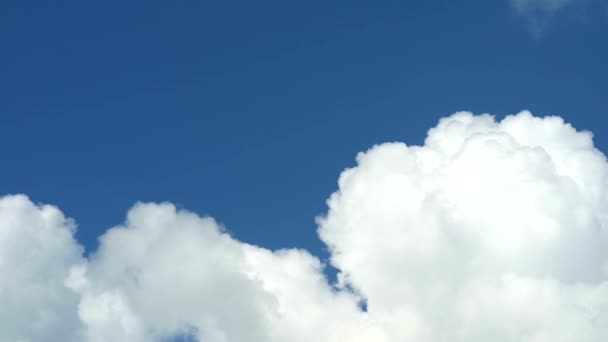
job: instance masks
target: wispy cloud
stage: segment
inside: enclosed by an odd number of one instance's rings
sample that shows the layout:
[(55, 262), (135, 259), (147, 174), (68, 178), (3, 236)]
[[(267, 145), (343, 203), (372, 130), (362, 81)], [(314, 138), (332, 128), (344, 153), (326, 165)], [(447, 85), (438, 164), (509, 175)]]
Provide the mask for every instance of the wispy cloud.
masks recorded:
[(522, 16), (529, 31), (536, 38), (540, 38), (548, 28), (556, 14), (561, 11), (578, 3), (582, 3), (584, 0), (510, 0), (512, 6), (517, 13)]
[(552, 13), (557, 11), (577, 1), (578, 0), (511, 0), (514, 7), (519, 13), (524, 14), (533, 12)]

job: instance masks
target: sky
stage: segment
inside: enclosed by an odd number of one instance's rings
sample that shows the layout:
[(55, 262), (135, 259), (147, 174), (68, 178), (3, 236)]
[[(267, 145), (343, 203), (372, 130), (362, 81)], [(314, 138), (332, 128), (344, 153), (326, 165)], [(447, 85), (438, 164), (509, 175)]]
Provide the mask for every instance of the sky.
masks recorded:
[[(239, 238), (274, 248), (299, 246), (322, 250), (315, 233), (314, 217), (324, 212), (326, 197), (335, 190), (337, 175), (354, 161), (356, 153), (380, 142), (396, 140), (418, 145), (439, 118), (459, 110), (505, 115), (527, 109), (542, 115), (561, 114), (582, 130), (604, 126), (607, 108), (608, 46), (605, 42), (608, 18), (590, 4), (573, 5), (552, 17), (543, 36), (537, 39), (527, 29), (527, 19), (518, 14), (508, 1), (350, 2), (176, 2), (82, 4), (78, 2), (35, 3), (8, 1), (2, 4), (0, 33), (3, 42), (0, 57), (0, 143), (5, 166), (0, 171), (0, 187), (3, 193), (27, 193), (35, 202), (56, 203), (79, 222), (78, 236), (88, 249), (95, 249), (99, 233), (123, 220), (127, 208), (137, 201), (171, 201), (197, 212), (215, 215)], [(598, 146), (608, 146), (601, 136), (596, 138)]]
[[(209, 341), (240, 341), (244, 337), (221, 330), (232, 318), (222, 319), (222, 305), (214, 312), (217, 323), (185, 318), (187, 324), (159, 319), (158, 308), (143, 307), (144, 297), (158, 294), (152, 290), (141, 293), (107, 279), (119, 279), (110, 271), (134, 257), (131, 264), (154, 270), (156, 265), (132, 256), (120, 256), (120, 246), (138, 246), (152, 225), (145, 217), (162, 217), (168, 226), (202, 226), (211, 235), (202, 237), (184, 227), (183, 238), (228, 248), (220, 264), (230, 268), (245, 261), (252, 270), (243, 273), (218, 273), (219, 284), (246, 284), (243, 296), (263, 300), (262, 290), (244, 280), (251, 272), (275, 281), (278, 276), (269, 270), (297, 263), (308, 280), (326, 274), (344, 287), (335, 299), (324, 283), (310, 292), (311, 298), (319, 298), (313, 309), (330, 305), (338, 308), (327, 314), (356, 322), (362, 313), (350, 304), (373, 300), (378, 313), (393, 312), (390, 301), (370, 278), (390, 279), (388, 268), (365, 262), (356, 250), (383, 246), (366, 229), (373, 227), (395, 241), (395, 250), (373, 255), (382, 260), (417, 258), (399, 251), (412, 247), (397, 237), (395, 222), (424, 225), (427, 215), (409, 219), (397, 211), (376, 211), (365, 198), (388, 204), (395, 195), (398, 200), (416, 202), (396, 195), (386, 194), (382, 179), (390, 177), (374, 167), (348, 183), (345, 169), (366, 170), (387, 160), (401, 160), (406, 152), (393, 151), (390, 144), (367, 153), (373, 145), (400, 142), (451, 151), (442, 141), (466, 147), (459, 136), (509, 134), (518, 144), (496, 138), (508, 150), (519, 151), (515, 146), (541, 146), (553, 160), (599, 166), (586, 172), (556, 163), (557, 174), (571, 177), (590, 205), (580, 210), (593, 213), (595, 226), (603, 226), (608, 209), (597, 193), (606, 183), (596, 179), (606, 171), (606, 162), (595, 154), (608, 151), (608, 3), (602, 0), (2, 2), (0, 5), (0, 196), (25, 194), (29, 199), (5, 196), (6, 208), (23, 208), (23, 220), (7, 219), (7, 231), (18, 222), (47, 222), (48, 216), (69, 217), (47, 225), (65, 235), (58, 244), (67, 248), (43, 249), (63, 261), (46, 265), (81, 298), (77, 320), (87, 323), (87, 340), (102, 341), (119, 336), (101, 336), (113, 322), (87, 317), (87, 303), (116, 303), (109, 307), (125, 307), (125, 340), (151, 340), (148, 325), (162, 326), (163, 336), (182, 331), (185, 325)], [(371, 341), (399, 341), (405, 335), (418, 341), (440, 342), (444, 337), (425, 332), (424, 326), (438, 324), (451, 332), (452, 322), (421, 311), (422, 303), (396, 318), (378, 314), (370, 327), (336, 325), (351, 336), (366, 336)], [(530, 294), (544, 286), (576, 296), (608, 298), (594, 287), (582, 295), (568, 287), (568, 280), (598, 282), (592, 275), (606, 255), (598, 246), (597, 255), (583, 253), (590, 233), (578, 236), (575, 257), (562, 260), (595, 260), (578, 273), (568, 267), (548, 268), (557, 284), (538, 284), (527, 278), (513, 282), (530, 285)], [(525, 161), (532, 178), (564, 185), (552, 194), (570, 204), (566, 198), (577, 195), (539, 165), (550, 164), (541, 155)], [(537, 281), (543, 276), (534, 261), (497, 263)], [(260, 341), (285, 340), (291, 325), (268, 333), (254, 329)], [(450, 269), (458, 268), (434, 254), (445, 242), (429, 242), (428, 260)], [(500, 120), (528, 109), (535, 116), (559, 115), (564, 120), (538, 123), (525, 112), (510, 121)], [(540, 223), (558, 215), (553, 209), (529, 203), (544, 215), (527, 215)], [(595, 328), (571, 328), (597, 342), (608, 334)], [(393, 325), (415, 315), (419, 328), (405, 333)], [(466, 175), (485, 168), (476, 164), (485, 154), (467, 160), (463, 151)], [(422, 184), (433, 179), (424, 165), (410, 177)], [(440, 119), (465, 122), (465, 131), (441, 128)], [(411, 294), (395, 291), (396, 298), (414, 298), (425, 287), (421, 284), (411, 284)], [(488, 338), (491, 331), (463, 332), (463, 341)], [(464, 198), (457, 185), (445, 183), (448, 198)], [(558, 243), (545, 256), (564, 256), (572, 251)], [(308, 340), (341, 341), (345, 335), (308, 336)], [(235, 315), (257, 327), (255, 311)], [(62, 214), (47, 214), (38, 202), (57, 206)], [(495, 199), (505, 206), (496, 215), (511, 210), (517, 201)], [(489, 112), (496, 118), (451, 114), (464, 110), (478, 115)], [(594, 157), (562, 154), (566, 151), (588, 150)], [(494, 238), (475, 243), (494, 251)], [(68, 332), (78, 323), (50, 326)], [(513, 175), (489, 179), (488, 188)], [(360, 227), (361, 234), (350, 234), (341, 227)], [(446, 172), (463, 175), (458, 162)], [(552, 336), (541, 332), (533, 342), (550, 340)], [(547, 299), (547, 311), (564, 304)], [(552, 317), (550, 322), (561, 322), (575, 314)], [(288, 290), (279, 302), (294, 303)], [(171, 246), (157, 247), (168, 255), (175, 255)], [(122, 293), (104, 292), (100, 288), (121, 288)], [(76, 313), (67, 303), (57, 311)], [(319, 323), (319, 333), (336, 330)], [(286, 255), (265, 254), (287, 247)], [(580, 134), (573, 137), (566, 123), (571, 124)], [(223, 230), (231, 235), (229, 241), (218, 237)], [(488, 281), (482, 276), (469, 290)], [(591, 143), (583, 130), (595, 133)], [(544, 192), (533, 199), (553, 198)], [(473, 213), (472, 207), (451, 209)], [(82, 263), (89, 274), (72, 265)], [(517, 305), (501, 319), (519, 311)], [(451, 275), (441, 279), (459, 284)], [(422, 265), (400, 264), (417, 270)], [(481, 201), (462, 202), (481, 207)], [(314, 322), (334, 321), (324, 316)], [(479, 228), (479, 222), (461, 225)], [(209, 222), (204, 217), (210, 215), (217, 221)]]

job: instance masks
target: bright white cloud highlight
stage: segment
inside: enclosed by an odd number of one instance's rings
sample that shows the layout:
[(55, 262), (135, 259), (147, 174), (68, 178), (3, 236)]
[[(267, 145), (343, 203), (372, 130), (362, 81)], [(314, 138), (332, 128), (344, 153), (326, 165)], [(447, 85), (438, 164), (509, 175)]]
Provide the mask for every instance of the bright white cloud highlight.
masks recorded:
[[(203, 341), (350, 341), (483, 342), (490, 341), (562, 342), (577, 341), (598, 342), (608, 340), (608, 164), (604, 155), (593, 146), (591, 133), (577, 131), (558, 117), (536, 118), (526, 111), (498, 122), (490, 115), (475, 116), (462, 112), (441, 120), (429, 133), (423, 147), (387, 142), (357, 155), (357, 166), (341, 173), (338, 190), (328, 201), (328, 212), (317, 220), (319, 235), (331, 251), (331, 263), (340, 271), (337, 287), (327, 283), (319, 259), (300, 249), (271, 251), (241, 242), (226, 234), (213, 219), (175, 208), (172, 204), (136, 204), (128, 213), (126, 223), (108, 230), (100, 239), (100, 248), (88, 259), (82, 258), (80, 246), (73, 240), (73, 224), (54, 207), (34, 205), (25, 196), (5, 196), (0, 203), (0, 341), (160, 341), (188, 332)], [(360, 310), (358, 301), (367, 300), (367, 311)]]

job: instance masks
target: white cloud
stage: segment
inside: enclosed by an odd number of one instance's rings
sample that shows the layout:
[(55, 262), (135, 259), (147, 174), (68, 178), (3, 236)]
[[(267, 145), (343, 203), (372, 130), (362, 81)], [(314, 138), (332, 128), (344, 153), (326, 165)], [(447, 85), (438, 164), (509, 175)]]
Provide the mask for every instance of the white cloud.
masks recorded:
[[(590, 132), (578, 132), (558, 117), (538, 118), (524, 112), (498, 122), (488, 115), (454, 114), (430, 130), (424, 146), (407, 146), (402, 143), (381, 144), (357, 156), (357, 166), (341, 173), (338, 190), (328, 201), (329, 211), (319, 219), (319, 236), (330, 248), (332, 264), (339, 269), (339, 288), (328, 285), (319, 260), (305, 251), (297, 249), (274, 251), (243, 243), (227, 235), (213, 219), (201, 217), (168, 204), (137, 204), (130, 210), (125, 224), (110, 229), (101, 237), (99, 251), (84, 261), (77, 243), (72, 238), (72, 224), (54, 207), (34, 205), (21, 195), (0, 199), (0, 304), (12, 299), (13, 305), (0, 309), (2, 315), (0, 341), (29, 340), (33, 341), (72, 340), (105, 341), (158, 341), (185, 333), (196, 335), (201, 341), (410, 341), (423, 342), (456, 341), (598, 342), (608, 340), (608, 165), (605, 156), (594, 148)], [(34, 332), (30, 329), (39, 312), (55, 313)], [(358, 307), (360, 296), (367, 301), (367, 312)]]
[[(137, 204), (129, 213), (127, 223), (123, 226), (112, 228), (102, 237), (100, 249), (85, 267), (76, 268), (68, 284), (84, 296), (78, 310), (90, 341), (147, 341), (171, 336), (194, 329), (200, 341), (303, 341), (321, 340), (332, 341), (357, 340), (358, 336), (371, 333), (367, 327), (365, 314), (358, 311), (356, 301), (349, 292), (333, 292), (322, 274), (320, 262), (305, 251), (295, 250), (272, 251), (239, 242), (222, 232), (217, 223), (212, 218), (201, 218), (192, 213), (176, 210), (172, 204)], [(108, 331), (115, 335), (107, 336)]]
[(0, 342), (23, 341), (76, 341), (80, 340), (72, 332), (77, 330), (78, 324), (76, 309), (79, 299), (77, 295), (64, 286), (64, 279), (68, 276), (71, 265), (80, 262), (82, 251), (73, 238), (73, 223), (65, 218), (57, 208), (48, 205), (38, 206), (31, 203), (24, 195), (0, 197)]
[[(330, 198), (328, 216), (320, 220), (320, 237), (331, 247), (332, 261), (342, 271), (341, 277), (368, 298), (369, 315), (382, 315), (389, 322), (400, 322), (394, 328), (384, 327), (392, 340), (435, 341), (604, 341), (608, 336), (608, 276), (606, 269), (608, 258), (608, 165), (604, 156), (594, 148), (590, 133), (576, 131), (557, 117), (539, 119), (525, 112), (496, 123), (489, 115), (475, 117), (468, 113), (458, 113), (441, 121), (429, 134), (423, 147), (410, 147), (400, 143), (378, 145), (357, 157), (358, 166), (344, 172), (340, 178), (340, 190)], [(399, 316), (403, 313), (414, 317), (412, 325)]]

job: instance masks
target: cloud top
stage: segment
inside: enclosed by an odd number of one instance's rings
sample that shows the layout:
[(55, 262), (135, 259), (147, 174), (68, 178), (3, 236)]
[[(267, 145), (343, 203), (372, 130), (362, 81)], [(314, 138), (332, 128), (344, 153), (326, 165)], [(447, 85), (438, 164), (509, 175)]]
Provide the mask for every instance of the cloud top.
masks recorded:
[(302, 249), (271, 250), (241, 242), (226, 233), (214, 219), (175, 208), (171, 203), (139, 203), (129, 210), (126, 221), (102, 234), (99, 249), (89, 258), (82, 257), (82, 249), (73, 238), (74, 224), (55, 207), (34, 204), (22, 195), (0, 198), (0, 303), (10, 303), (0, 309), (0, 341), (109, 341), (161, 341), (185, 334), (196, 336), (199, 341), (415, 341), (419, 342), (460, 341), (596, 342), (608, 340), (608, 165), (605, 156), (594, 147), (591, 133), (578, 131), (558, 117), (538, 118), (525, 111), (498, 121), (492, 116), (460, 112), (441, 120), (429, 133), (423, 146), (389, 143), (377, 145), (357, 156), (357, 165), (341, 173), (337, 190), (328, 200), (328, 211), (318, 219), (318, 235), (331, 251), (331, 265), (338, 270), (338, 284), (328, 284), (320, 260)]

